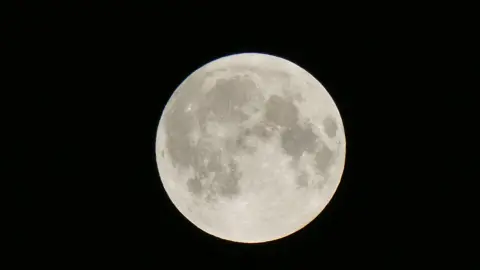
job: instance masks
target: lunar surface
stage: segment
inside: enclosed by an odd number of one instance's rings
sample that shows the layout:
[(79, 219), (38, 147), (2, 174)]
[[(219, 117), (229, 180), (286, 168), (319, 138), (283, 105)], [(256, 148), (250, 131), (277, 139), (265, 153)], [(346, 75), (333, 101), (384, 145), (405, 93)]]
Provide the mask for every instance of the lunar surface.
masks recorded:
[(333, 100), (321, 83), (305, 70), (292, 62), (276, 56), (253, 53), (245, 53), (223, 57), (202, 66), (185, 79), (173, 93), (162, 114), (157, 133), (156, 150), (157, 164), (163, 185), (169, 197), (178, 210), (197, 227), (207, 233), (226, 240), (245, 243), (267, 242), (288, 236), (304, 227), (320, 214), (335, 193), (343, 172), (346, 150), (345, 134), (340, 114)]

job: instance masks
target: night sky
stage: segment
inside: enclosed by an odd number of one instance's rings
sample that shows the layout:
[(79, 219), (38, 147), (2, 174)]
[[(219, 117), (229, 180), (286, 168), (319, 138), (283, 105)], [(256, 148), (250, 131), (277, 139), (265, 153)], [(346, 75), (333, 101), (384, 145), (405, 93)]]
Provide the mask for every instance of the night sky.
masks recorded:
[[(430, 79), (426, 66), (434, 57), (435, 48), (423, 43), (425, 32), (402, 22), (402, 16), (386, 13), (376, 17), (359, 15), (355, 8), (330, 10), (308, 6), (263, 6), (244, 3), (205, 6), (177, 4), (135, 4), (118, 1), (96, 5), (96, 1), (85, 1), (77, 5), (54, 1), (48, 3), (18, 1), (2, 22), (5, 32), (4, 90), (9, 98), (6, 107), (12, 128), (5, 129), (12, 138), (12, 182), (14, 186), (12, 229), (8, 234), (14, 237), (12, 250), (19, 265), (59, 265), (67, 269), (79, 264), (120, 267), (131, 263), (137, 269), (152, 267), (167, 269), (186, 266), (231, 267), (247, 262), (250, 266), (277, 268), (324, 267), (323, 263), (349, 264), (372, 263), (387, 266), (445, 257), (442, 245), (451, 238), (445, 231), (445, 222), (430, 222), (440, 213), (435, 186), (425, 183), (436, 177), (425, 168), (439, 166), (427, 157), (435, 147), (426, 144), (437, 139), (426, 132), (436, 125), (435, 110), (424, 100), (431, 96)], [(261, 52), (283, 57), (306, 69), (324, 85), (336, 103), (344, 121), (347, 143), (346, 165), (341, 183), (333, 199), (317, 219), (300, 231), (284, 239), (265, 244), (241, 245), (216, 238), (199, 230), (178, 212), (165, 193), (156, 167), (154, 146), (157, 128), (163, 108), (174, 90), (195, 69), (219, 57), (239, 52)]]

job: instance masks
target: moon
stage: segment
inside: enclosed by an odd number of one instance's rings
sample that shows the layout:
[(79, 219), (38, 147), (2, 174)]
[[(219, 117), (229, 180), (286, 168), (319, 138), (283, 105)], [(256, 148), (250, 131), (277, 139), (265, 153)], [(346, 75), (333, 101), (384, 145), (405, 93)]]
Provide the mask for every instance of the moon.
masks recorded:
[(334, 101), (322, 84), (304, 69), (290, 61), (273, 55), (254, 53), (241, 53), (217, 59), (197, 69), (183, 81), (173, 93), (162, 112), (157, 132), (156, 145), (156, 160), (161, 180), (168, 196), (178, 210), (193, 224), (206, 233), (229, 241), (245, 243), (256, 243), (272, 241), (291, 235), (306, 226), (321, 213), (333, 196), (340, 182), (345, 164), (346, 142), (343, 123), (338, 109)]

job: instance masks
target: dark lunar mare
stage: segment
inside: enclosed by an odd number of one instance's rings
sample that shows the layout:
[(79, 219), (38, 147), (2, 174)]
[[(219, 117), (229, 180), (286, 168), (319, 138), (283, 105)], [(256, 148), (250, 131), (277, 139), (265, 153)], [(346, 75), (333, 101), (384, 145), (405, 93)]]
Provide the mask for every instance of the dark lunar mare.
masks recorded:
[[(207, 121), (222, 123), (240, 123), (250, 117), (239, 110), (250, 100), (251, 95), (258, 94), (258, 90), (252, 81), (244, 77), (235, 77), (228, 80), (222, 79), (218, 80), (215, 86), (205, 95), (195, 100), (188, 94), (188, 89), (180, 89), (171, 110), (167, 112), (165, 120), (167, 135), (166, 147), (170, 154), (173, 165), (185, 169), (192, 168), (196, 175), (187, 181), (187, 186), (190, 192), (197, 196), (204, 195), (212, 201), (219, 195), (223, 197), (236, 196), (239, 192), (238, 180), (242, 177), (234, 161), (230, 159), (227, 166), (222, 165), (222, 151), (209, 143), (204, 136), (200, 138), (196, 145), (191, 144), (189, 136), (195, 126), (199, 127), (201, 133), (206, 134)], [(185, 109), (190, 102), (199, 104), (197, 111), (186, 112)], [(212, 172), (212, 182), (202, 184), (201, 180), (208, 177)], [(201, 84), (193, 85), (188, 84), (183, 87), (197, 87)], [(227, 147), (233, 144), (227, 141)]]
[(323, 124), (325, 131), (325, 132), (329, 138), (332, 138), (336, 136), (337, 129), (338, 129), (335, 119), (331, 116), (329, 115), (323, 120)]
[[(272, 95), (266, 104), (266, 111), (265, 118), (269, 121), (284, 128), (281, 134), (281, 139), (282, 147), (287, 154), (292, 157), (293, 166), (295, 166), (304, 152), (315, 154), (315, 161), (317, 170), (326, 177), (327, 171), (332, 162), (333, 152), (313, 131), (311, 123), (307, 123), (306, 126), (299, 125), (299, 110), (293, 102), (293, 99), (281, 97), (277, 95)], [(297, 177), (297, 184), (300, 186), (306, 186), (305, 174), (303, 173)], [(329, 126), (330, 131), (333, 127), (334, 123)]]

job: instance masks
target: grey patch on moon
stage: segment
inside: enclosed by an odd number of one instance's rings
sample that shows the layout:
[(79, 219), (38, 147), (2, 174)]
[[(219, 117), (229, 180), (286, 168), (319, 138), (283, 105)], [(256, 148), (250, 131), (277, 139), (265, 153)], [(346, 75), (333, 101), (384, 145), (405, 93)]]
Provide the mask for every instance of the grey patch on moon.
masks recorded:
[(229, 165), (228, 171), (224, 172), (217, 173), (215, 176), (214, 181), (219, 184), (220, 188), (219, 189), (219, 193), (224, 197), (231, 197), (239, 193), (240, 189), (239, 188), (238, 181), (241, 179), (242, 175), (240, 172), (238, 172), (236, 163), (232, 161)]
[(329, 138), (332, 138), (336, 136), (336, 133), (338, 128), (336, 122), (334, 118), (330, 116), (328, 116), (323, 120), (323, 124), (325, 135), (326, 133)]
[(296, 160), (298, 160), (304, 152), (313, 152), (316, 147), (316, 143), (318, 139), (317, 135), (314, 133), (310, 127), (306, 128), (301, 127), (298, 124), (293, 127), (290, 127), (286, 130), (282, 132), (281, 136), (282, 146), (286, 153), (291, 156)]
[(300, 102), (304, 102), (305, 100), (305, 98), (299, 93), (297, 93), (293, 95), (293, 99), (296, 101)]
[(188, 135), (191, 131), (195, 123), (193, 115), (178, 108), (187, 107), (188, 101), (184, 95), (176, 94), (175, 105), (179, 107), (174, 107), (166, 112), (165, 116), (166, 144), (166, 149), (169, 154), (174, 167), (180, 166), (184, 168), (189, 168), (189, 166), (193, 165), (192, 154), (195, 153), (195, 149), (190, 145), (190, 139)]
[(210, 159), (206, 166), (206, 168), (208, 171), (215, 172), (221, 171), (223, 169), (222, 164), (221, 157), (221, 153), (219, 152), (212, 152), (210, 155)]
[(227, 148), (230, 153), (234, 153), (239, 154), (239, 152), (246, 152), (244, 153), (252, 154), (256, 152), (257, 148), (256, 148), (251, 141), (254, 137), (250, 128), (241, 128), (238, 134), (235, 138), (230, 138), (227, 142)]
[[(220, 194), (223, 197), (231, 197), (239, 193), (239, 188), (238, 181), (241, 179), (242, 175), (237, 169), (237, 165), (232, 159), (228, 166), (223, 166), (221, 162), (217, 159), (210, 159), (203, 164), (198, 164), (192, 169), (196, 172), (195, 177), (188, 179), (187, 183), (189, 192), (198, 197), (206, 193), (206, 194), (210, 201), (214, 201)], [(209, 178), (209, 174), (213, 174), (211, 181)], [(203, 180), (206, 184), (201, 184)]]
[(200, 180), (201, 179), (195, 178), (191, 178), (187, 180), (187, 185), (189, 192), (190, 192), (196, 195), (200, 195), (202, 193), (203, 189), (202, 184)]
[[(223, 166), (222, 153), (218, 147), (209, 143), (206, 131), (208, 121), (219, 123), (225, 122), (232, 123), (239, 123), (249, 118), (240, 110), (258, 90), (253, 82), (244, 77), (234, 77), (228, 80), (219, 79), (209, 92), (201, 99), (195, 111), (191, 112), (184, 110), (171, 110), (166, 118), (167, 134), (166, 150), (169, 151), (173, 164), (186, 168), (192, 168), (196, 175), (186, 181), (189, 192), (198, 197), (206, 193), (206, 198), (211, 201), (215, 200), (218, 196), (232, 197), (239, 192), (238, 182), (241, 176), (234, 161), (231, 160), (228, 166)], [(254, 148), (250, 147), (239, 137), (238, 145), (234, 146), (234, 150), (239, 147), (254, 153)], [(191, 102), (179, 95), (176, 100), (176, 105), (187, 108)], [(189, 137), (196, 127), (200, 138), (193, 146)], [(209, 173), (213, 173), (213, 177), (210, 181), (208, 177)], [(227, 141), (226, 146), (231, 148), (231, 142)], [(249, 135), (247, 130), (247, 135), (243, 139)]]
[[(240, 172), (238, 172), (236, 163), (232, 160), (230, 160), (228, 166), (223, 165), (222, 158), (222, 152), (213, 150), (209, 152), (207, 151), (204, 152), (200, 151), (194, 156), (199, 160), (192, 169), (196, 172), (196, 177), (188, 180), (193, 189), (189, 190), (196, 195), (203, 194), (204, 191), (207, 192), (210, 199), (215, 199), (219, 195), (228, 197), (232, 197), (239, 192), (238, 180), (242, 178)], [(201, 184), (201, 180), (209, 181), (208, 175), (213, 172), (213, 179), (204, 185)], [(190, 181), (195, 181), (196, 183), (190, 183)]]
[(326, 173), (327, 175), (327, 170), (332, 162), (332, 160), (334, 153), (326, 144), (322, 143), (322, 146), (316, 154), (315, 156), (315, 160), (316, 166), (321, 173), (325, 175)]
[(306, 172), (303, 171), (297, 176), (296, 181), (297, 185), (300, 187), (307, 187), (309, 183), (308, 184), (309, 176)]
[(242, 106), (246, 104), (257, 91), (255, 83), (247, 78), (241, 77), (234, 77), (228, 80), (224, 79), (219, 79), (211, 90), (207, 94), (205, 104), (201, 107), (205, 110), (214, 114), (219, 122), (225, 121), (238, 123), (249, 118), (240, 110)]
[[(298, 123), (299, 115), (299, 110), (293, 102), (279, 96), (274, 95), (267, 101), (265, 118), (285, 128), (281, 134), (281, 145), (286, 154), (292, 157), (292, 162), (291, 166), (295, 167), (300, 158), (304, 152), (312, 153), (316, 153), (315, 158), (316, 167), (322, 175), (327, 175), (327, 171), (331, 163), (333, 153), (321, 140), (313, 131), (310, 122), (303, 126)], [(305, 179), (308, 179), (308, 176), (304, 174), (300, 174), (297, 178), (297, 183), (301, 186), (307, 183)], [(319, 142), (321, 146), (319, 150), (318, 148)]]
[(298, 110), (294, 103), (290, 102), (283, 98), (277, 95), (272, 95), (268, 100), (265, 105), (266, 109), (265, 114), (265, 119), (274, 123), (280, 126), (289, 127), (293, 126), (296, 124), (298, 117)]
[(260, 122), (253, 126), (251, 130), (251, 134), (264, 141), (268, 141), (269, 140), (273, 137), (275, 132), (277, 131), (274, 127), (270, 126), (265, 123)]

